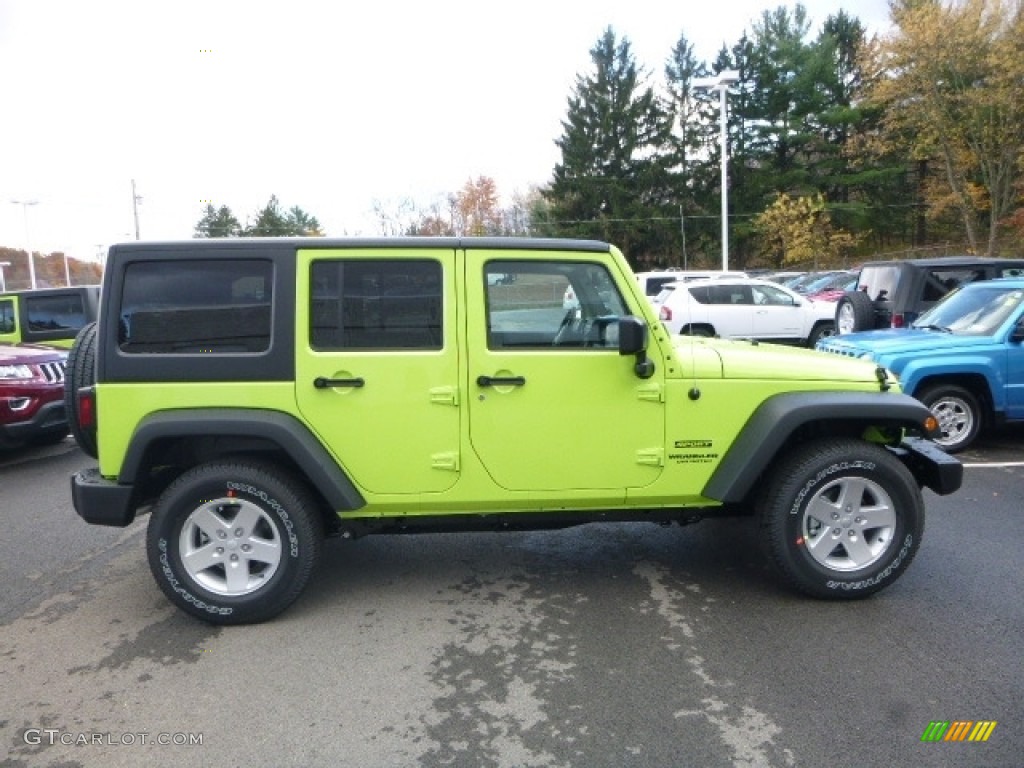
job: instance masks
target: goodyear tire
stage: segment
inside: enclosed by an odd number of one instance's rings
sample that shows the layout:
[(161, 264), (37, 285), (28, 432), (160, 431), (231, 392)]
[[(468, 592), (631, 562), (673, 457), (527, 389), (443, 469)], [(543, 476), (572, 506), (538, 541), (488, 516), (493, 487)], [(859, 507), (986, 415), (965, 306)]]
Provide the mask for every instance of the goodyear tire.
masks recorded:
[(895, 581), (910, 564), (920, 544), (924, 527), (924, 505), (921, 492), (907, 468), (883, 447), (855, 439), (829, 437), (802, 446), (774, 466), (767, 490), (758, 505), (764, 541), (770, 557), (786, 581), (798, 590), (816, 598), (853, 599), (869, 596)]
[(93, 386), (95, 382), (95, 368), (96, 322), (85, 324), (78, 333), (69, 352), (65, 365), (65, 382), (64, 399), (65, 411), (71, 433), (81, 450), (95, 459), (98, 455), (95, 424), (83, 428), (80, 419), (77, 394), (79, 389)]
[(148, 524), (147, 547), (150, 568), (160, 588), (173, 603), (186, 612), (213, 624), (238, 624), (262, 622), (281, 613), (299, 597), (318, 561), (323, 537), (322, 524), (312, 497), (301, 483), (267, 463), (240, 461), (212, 463), (195, 467), (178, 478), (161, 494)]

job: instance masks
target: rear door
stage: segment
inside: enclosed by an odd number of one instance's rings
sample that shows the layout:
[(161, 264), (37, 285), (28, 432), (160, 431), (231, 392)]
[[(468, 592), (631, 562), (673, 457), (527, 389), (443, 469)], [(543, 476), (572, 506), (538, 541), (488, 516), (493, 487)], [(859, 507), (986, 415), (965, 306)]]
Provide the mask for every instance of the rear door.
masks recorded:
[[(627, 488), (639, 488), (657, 480), (664, 462), (664, 372), (660, 364), (654, 377), (643, 381), (634, 374), (634, 359), (618, 355), (617, 319), (631, 312), (632, 294), (623, 296), (607, 263), (591, 254), (570, 252), (520, 251), (487, 252), (469, 250), (466, 255), (468, 378), (467, 387), (472, 449), (491, 478), (502, 488), (518, 491), (552, 492), (553, 498), (566, 491), (579, 490), (594, 499), (621, 504)], [(496, 273), (510, 276), (502, 283), (491, 278)], [(574, 301), (565, 300), (570, 288)]]
[(443, 491), (454, 485), (459, 476), (459, 395), (458, 332), (454, 249), (373, 249), (299, 250), (296, 395), (300, 411), (357, 485), (376, 494), (411, 494)]

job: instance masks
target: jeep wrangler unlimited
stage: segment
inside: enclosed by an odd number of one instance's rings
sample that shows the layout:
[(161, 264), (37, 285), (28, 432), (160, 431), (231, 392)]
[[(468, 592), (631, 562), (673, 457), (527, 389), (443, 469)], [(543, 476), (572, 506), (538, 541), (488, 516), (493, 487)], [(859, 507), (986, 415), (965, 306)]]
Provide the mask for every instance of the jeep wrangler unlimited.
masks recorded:
[[(74, 508), (88, 523), (125, 526), (148, 510), (147, 553), (155, 581), (176, 606), (211, 623), (266, 621), (296, 600), (319, 559), (322, 537), (423, 531), (560, 527), (600, 520), (690, 523), (706, 515), (751, 514), (759, 521), (770, 557), (793, 587), (816, 597), (855, 598), (872, 594), (897, 579), (918, 550), (924, 526), (923, 486), (946, 495), (960, 486), (962, 466), (928, 440), (937, 425), (928, 408), (903, 393), (883, 368), (842, 357), (748, 342), (672, 336), (661, 326), (620, 251), (606, 243), (556, 240), (419, 238), (411, 239), (243, 239), (113, 245), (108, 254), (99, 322), (80, 331), (68, 359), (68, 409), (73, 435), (99, 466), (73, 475)], [(569, 311), (562, 304), (568, 287), (579, 302)]]
[(96, 320), (98, 311), (100, 286), (90, 285), (0, 293), (0, 343), (14, 344), (24, 342), (66, 349), (70, 347), (79, 331), (87, 324)]

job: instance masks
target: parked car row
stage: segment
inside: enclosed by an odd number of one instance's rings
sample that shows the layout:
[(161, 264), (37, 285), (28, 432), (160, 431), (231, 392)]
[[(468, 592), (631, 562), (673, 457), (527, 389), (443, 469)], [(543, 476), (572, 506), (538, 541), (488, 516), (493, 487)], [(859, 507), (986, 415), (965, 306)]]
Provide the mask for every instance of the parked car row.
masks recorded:
[(65, 401), (65, 373), (68, 350), (82, 327), (96, 319), (99, 305), (99, 286), (91, 285), (0, 293), (0, 450), (28, 444), (47, 444), (62, 441), (70, 433)]

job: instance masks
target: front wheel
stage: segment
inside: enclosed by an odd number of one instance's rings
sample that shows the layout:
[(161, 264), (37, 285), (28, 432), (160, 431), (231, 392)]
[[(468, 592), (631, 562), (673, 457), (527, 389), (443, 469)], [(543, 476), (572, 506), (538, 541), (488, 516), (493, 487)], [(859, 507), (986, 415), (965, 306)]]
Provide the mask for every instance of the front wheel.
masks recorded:
[(939, 385), (931, 388), (921, 393), (917, 398), (932, 411), (939, 424), (940, 435), (933, 440), (948, 453), (955, 453), (966, 449), (976, 438), (980, 430), (983, 418), (982, 410), (976, 397), (969, 391), (959, 386), (951, 385)]
[(254, 623), (275, 617), (298, 598), (318, 561), (323, 533), (315, 502), (301, 483), (270, 465), (254, 462), (216, 462), (192, 468), (175, 481), (160, 496), (149, 521), (146, 549), (152, 574), (167, 597), (182, 610), (212, 624)]
[(841, 599), (862, 598), (874, 593), (896, 580), (908, 566), (919, 547), (924, 527), (924, 505), (921, 492), (909, 471), (885, 448), (858, 439), (829, 438), (805, 444), (773, 467), (770, 482), (758, 505), (765, 546), (781, 574), (795, 588), (814, 597)]

